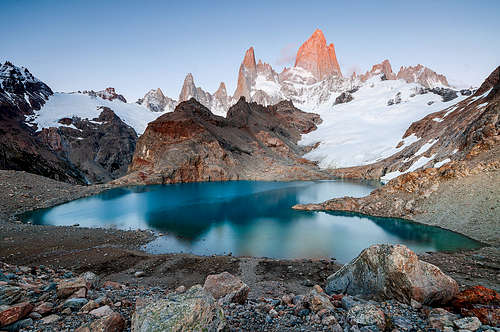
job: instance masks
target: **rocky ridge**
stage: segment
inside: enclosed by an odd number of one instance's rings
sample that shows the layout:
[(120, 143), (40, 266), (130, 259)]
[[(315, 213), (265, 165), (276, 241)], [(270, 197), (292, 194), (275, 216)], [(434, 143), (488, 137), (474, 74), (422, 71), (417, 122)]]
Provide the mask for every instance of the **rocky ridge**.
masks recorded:
[(194, 99), (179, 104), (174, 112), (165, 114), (149, 124), (147, 130), (140, 138), (127, 176), (114, 182), (118, 184), (139, 183), (173, 183), (180, 182), (255, 179), (283, 180), (296, 179), (325, 178), (324, 174), (315, 164), (300, 158), (309, 148), (296, 145), (301, 135), (314, 130), (321, 120), (317, 115), (303, 112), (295, 108), (291, 102), (283, 102), (271, 107), (264, 107), (255, 103), (247, 103), (242, 96), (239, 102), (230, 108), (226, 118), (214, 115), (204, 106)]
[(96, 92), (92, 90), (89, 91), (87, 90), (82, 91), (81, 93), (86, 94), (93, 97), (99, 97), (103, 99), (111, 101), (116, 100), (117, 100), (121, 101), (125, 103), (127, 102), (124, 96), (120, 94), (116, 93), (115, 89), (113, 87), (109, 87), (104, 90), (98, 91)]

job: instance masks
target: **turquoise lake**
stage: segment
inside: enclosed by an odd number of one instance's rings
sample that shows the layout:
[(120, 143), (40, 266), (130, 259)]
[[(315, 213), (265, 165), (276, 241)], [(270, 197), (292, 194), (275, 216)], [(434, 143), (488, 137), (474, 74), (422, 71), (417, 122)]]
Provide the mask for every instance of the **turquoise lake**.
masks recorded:
[(113, 189), (91, 197), (80, 199), (47, 209), (39, 210), (25, 214), (23, 219), (35, 224), (64, 225), (78, 224), (82, 227), (108, 227), (120, 229), (150, 229), (164, 234), (144, 247), (147, 252), (158, 253), (186, 252), (203, 255), (232, 253), (237, 256), (253, 256), (279, 258), (335, 258), (342, 264), (357, 256), (362, 249), (377, 243), (401, 243), (418, 252), (451, 250), (480, 247), (479, 243), (457, 233), (399, 219), (379, 218), (343, 213), (296, 211), (290, 208), (298, 203), (318, 203), (334, 197), (350, 196), (359, 197), (369, 194), (375, 187), (367, 183), (340, 181), (331, 181), (265, 182), (259, 181), (238, 181), (139, 186)]

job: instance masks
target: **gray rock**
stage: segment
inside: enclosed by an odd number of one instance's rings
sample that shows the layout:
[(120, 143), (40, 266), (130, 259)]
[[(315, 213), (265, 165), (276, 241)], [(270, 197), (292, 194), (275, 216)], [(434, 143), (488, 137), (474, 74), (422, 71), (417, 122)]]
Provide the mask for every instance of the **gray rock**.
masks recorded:
[(137, 332), (162, 331), (221, 331), (225, 328), (226, 324), (223, 310), (209, 292), (199, 285), (195, 285), (182, 294), (174, 293), (169, 294), (165, 299), (156, 300), (136, 301), (136, 309), (132, 318), (132, 331)]
[(335, 293), (345, 293), (351, 295), (357, 295), (363, 298), (378, 300), (394, 299), (410, 305), (412, 299), (425, 304), (435, 304), (447, 302), (458, 292), (458, 285), (455, 280), (446, 275), (436, 266), (419, 260), (416, 254), (403, 245), (384, 245), (373, 245), (362, 251), (360, 255), (348, 264), (344, 265), (341, 269), (327, 279), (326, 292), (330, 294)]
[(31, 318), (27, 318), (27, 319), (20, 320), (10, 325), (2, 327), (1, 329), (2, 331), (11, 332), (16, 332), (30, 327), (33, 326), (33, 321)]
[(376, 325), (380, 330), (384, 330), (386, 325), (384, 312), (379, 308), (372, 304), (367, 303), (365, 304), (359, 304), (354, 306), (348, 311), (347, 316), (347, 320), (352, 324), (356, 324), (360, 326), (371, 326)]
[(476, 317), (466, 317), (454, 321), (455, 326), (460, 329), (466, 329), (471, 331), (475, 331), (481, 327), (481, 321)]
[(62, 305), (62, 307), (63, 309), (68, 308), (74, 311), (75, 310), (80, 310), (86, 303), (87, 305), (88, 300), (84, 298), (69, 298), (71, 299), (67, 299)]
[(81, 278), (87, 282), (90, 287), (91, 288), (95, 288), (97, 287), (99, 282), (99, 278), (95, 273), (88, 271), (81, 274), (80, 277)]
[(4, 286), (0, 286), (0, 305), (10, 305), (19, 302), (20, 300), (23, 295), (23, 290), (19, 287), (8, 285), (2, 285)]
[(446, 327), (451, 327), (455, 326), (453, 322), (457, 319), (457, 316), (441, 308), (435, 308), (429, 312), (428, 319), (430, 327), (437, 329), (442, 330)]

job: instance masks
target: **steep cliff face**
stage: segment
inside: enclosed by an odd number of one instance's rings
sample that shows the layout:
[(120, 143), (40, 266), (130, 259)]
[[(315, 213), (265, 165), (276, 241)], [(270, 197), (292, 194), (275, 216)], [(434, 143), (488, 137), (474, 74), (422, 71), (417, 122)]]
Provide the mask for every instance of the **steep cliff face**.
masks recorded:
[(48, 86), (36, 78), (26, 68), (14, 66), (10, 61), (0, 65), (0, 169), (21, 170), (45, 176), (58, 180), (74, 183), (84, 183), (84, 179), (78, 170), (71, 166), (68, 161), (58, 157), (45, 143), (37, 138), (35, 134), (36, 128), (25, 123), (26, 117), (33, 115), (34, 110), (39, 110), (53, 93)]
[(67, 160), (83, 174), (89, 183), (104, 183), (122, 176), (126, 174), (128, 167), (131, 162), (137, 139), (137, 135), (134, 129), (124, 123), (110, 108), (102, 107), (100, 116), (90, 120), (77, 117), (59, 119), (62, 126), (45, 128), (37, 135), (62, 158)]
[(276, 180), (318, 178), (324, 178), (325, 174), (313, 164), (300, 157), (309, 148), (297, 145), (301, 134), (315, 129), (320, 120), (319, 116), (303, 112), (297, 109), (290, 103), (281, 103), (272, 107), (264, 107), (255, 103), (248, 103), (242, 98), (230, 108), (225, 119), (215, 115), (194, 99), (179, 104), (174, 112), (165, 114), (149, 124), (144, 134), (139, 138), (136, 151), (127, 176), (116, 181), (116, 183), (166, 183), (247, 179), (271, 179)]
[(329, 76), (334, 75), (342, 77), (340, 67), (337, 60), (333, 43), (327, 45), (326, 40), (321, 30), (317, 29), (313, 34), (298, 50), (295, 63), (295, 67), (299, 67), (308, 71), (319, 81), (320, 81)]

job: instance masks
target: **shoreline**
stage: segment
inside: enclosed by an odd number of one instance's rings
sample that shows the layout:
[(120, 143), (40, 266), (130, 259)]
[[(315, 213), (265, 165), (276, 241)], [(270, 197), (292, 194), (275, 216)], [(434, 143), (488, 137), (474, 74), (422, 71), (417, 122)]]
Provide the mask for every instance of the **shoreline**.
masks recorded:
[[(43, 208), (92, 195), (115, 187), (104, 185), (89, 187), (74, 186), (24, 172), (0, 171), (0, 177), (4, 186), (8, 183), (19, 191), (20, 202), (3, 190), (0, 196), (0, 260), (10, 264), (23, 265), (45, 265), (82, 272), (93, 271), (101, 275), (106, 279), (129, 283), (138, 282), (131, 271), (140, 270), (148, 271), (148, 277), (140, 280), (143, 285), (164, 285), (173, 289), (181, 283), (187, 287), (203, 281), (207, 275), (222, 272), (226, 270), (239, 276), (252, 287), (251, 297), (256, 298), (263, 296), (280, 296), (286, 293), (303, 293), (314, 284), (323, 284), (328, 276), (338, 270), (342, 265), (331, 259), (278, 259), (254, 257), (239, 257), (214, 255), (202, 256), (186, 253), (151, 254), (141, 250), (142, 246), (155, 238), (154, 232), (149, 230), (123, 230), (66, 226), (31, 225), (13, 221), (16, 216), (31, 209)], [(434, 252), (420, 254), (420, 258), (436, 265), (457, 280), (462, 288), (480, 283), (489, 288), (500, 290), (497, 274), (499, 268), (500, 254), (498, 248), (486, 246), (475, 250), (460, 250), (452, 252)], [(36, 196), (39, 188), (52, 194), (45, 199), (33, 200), (30, 206), (24, 202), (26, 191)], [(21, 203), (25, 205), (21, 209), (16, 207)]]

